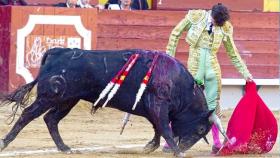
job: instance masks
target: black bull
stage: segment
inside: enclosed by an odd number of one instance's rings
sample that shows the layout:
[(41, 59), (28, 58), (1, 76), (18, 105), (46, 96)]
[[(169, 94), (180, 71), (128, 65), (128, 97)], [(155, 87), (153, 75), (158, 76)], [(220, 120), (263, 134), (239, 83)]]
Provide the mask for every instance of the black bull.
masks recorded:
[[(165, 54), (153, 51), (133, 50), (111, 51), (89, 51), (77, 49), (73, 49), (55, 48), (47, 51), (43, 57), (39, 74), (34, 81), (20, 87), (14, 92), (6, 96), (2, 103), (15, 102), (15, 106), (24, 106), (27, 97), (33, 87), (37, 84), (37, 98), (31, 105), (26, 107), (12, 129), (3, 140), (0, 139), (0, 148), (4, 149), (29, 122), (46, 112), (44, 119), (50, 134), (58, 149), (65, 152), (71, 151), (69, 147), (64, 144), (58, 130), (58, 122), (65, 117), (76, 104), (81, 99), (91, 102), (95, 102), (101, 92), (109, 82), (123, 66), (131, 55), (137, 53), (139, 54), (139, 58), (117, 93), (106, 106), (136, 115), (143, 116), (153, 125), (154, 131), (154, 137), (145, 147), (145, 152), (151, 152), (159, 147), (161, 135), (166, 140), (176, 155), (180, 155), (184, 151), (188, 149), (209, 132), (211, 125), (207, 117), (213, 112), (208, 110), (204, 95), (202, 89), (194, 83), (194, 79), (182, 64), (175, 59)], [(135, 110), (132, 109), (136, 94), (140, 86), (142, 80), (149, 68), (156, 53), (159, 54), (151, 78), (143, 95)], [(102, 100), (95, 108), (95, 110), (102, 106), (105, 100)], [(179, 137), (179, 145), (174, 141), (173, 137)], [(168, 124), (172, 121), (172, 129)]]

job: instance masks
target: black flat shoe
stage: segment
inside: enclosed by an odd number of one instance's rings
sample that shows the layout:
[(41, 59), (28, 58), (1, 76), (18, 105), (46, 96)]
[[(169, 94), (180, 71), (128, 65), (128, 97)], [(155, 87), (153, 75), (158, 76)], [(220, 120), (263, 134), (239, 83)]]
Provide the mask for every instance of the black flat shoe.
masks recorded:
[(220, 147), (216, 147), (215, 145), (212, 146), (212, 150), (211, 154), (217, 154), (217, 153), (220, 149)]

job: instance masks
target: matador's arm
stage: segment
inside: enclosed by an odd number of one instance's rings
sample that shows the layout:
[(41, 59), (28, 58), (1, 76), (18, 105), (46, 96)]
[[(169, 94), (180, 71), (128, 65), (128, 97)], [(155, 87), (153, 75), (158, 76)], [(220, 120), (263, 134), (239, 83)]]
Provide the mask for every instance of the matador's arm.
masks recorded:
[(239, 53), (234, 43), (233, 36), (233, 29), (232, 25), (228, 22), (226, 22), (223, 27), (223, 31), (225, 36), (223, 42), (224, 45), (228, 55), (229, 56), (231, 61), (234, 65), (237, 70), (241, 73), (245, 80), (246, 79), (252, 79), (252, 76), (247, 68), (247, 67), (244, 62), (241, 58)]
[(174, 57), (176, 52), (176, 48), (180, 37), (182, 33), (186, 30), (191, 26), (191, 22), (189, 20), (187, 15), (186, 14), (185, 18), (180, 21), (172, 31), (170, 36), (169, 39), (166, 49), (166, 53), (169, 55)]

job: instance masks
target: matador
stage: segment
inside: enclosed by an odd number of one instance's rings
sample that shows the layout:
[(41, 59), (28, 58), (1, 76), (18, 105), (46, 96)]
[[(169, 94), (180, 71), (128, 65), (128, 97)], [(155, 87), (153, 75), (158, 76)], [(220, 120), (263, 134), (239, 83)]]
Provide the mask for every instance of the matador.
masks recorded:
[[(233, 40), (233, 27), (229, 20), (229, 11), (224, 5), (219, 3), (219, 4), (213, 6), (211, 10), (208, 11), (204, 10), (189, 10), (185, 17), (180, 21), (172, 31), (167, 46), (166, 53), (174, 57), (176, 52), (176, 48), (180, 37), (183, 32), (188, 31), (185, 40), (189, 45), (189, 55), (187, 65), (188, 69), (198, 83), (204, 85), (205, 89), (206, 99), (209, 110), (216, 110), (216, 114), (220, 117), (220, 108), (219, 104), (221, 89), (221, 71), (217, 56), (218, 51), (222, 42), (230, 59), (236, 68), (247, 81), (252, 81), (252, 76), (241, 58)], [(212, 131), (214, 142), (212, 149), (213, 152), (217, 152), (221, 146), (219, 139), (219, 133), (217, 127), (213, 124)]]

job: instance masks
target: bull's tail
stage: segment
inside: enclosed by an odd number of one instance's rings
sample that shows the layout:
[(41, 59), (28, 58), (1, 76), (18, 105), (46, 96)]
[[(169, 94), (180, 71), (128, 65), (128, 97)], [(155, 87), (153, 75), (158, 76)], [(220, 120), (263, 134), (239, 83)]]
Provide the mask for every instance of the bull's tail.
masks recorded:
[(7, 95), (2, 98), (2, 104), (5, 103), (10, 103), (15, 102), (15, 104), (19, 104), (21, 107), (25, 107), (26, 106), (29, 94), (32, 89), (36, 84), (37, 83), (37, 79), (35, 79), (35, 80), (31, 82), (20, 87), (13, 92)]
[(1, 98), (1, 102), (0, 104), (3, 105), (9, 104), (13, 103), (12, 108), (12, 113), (8, 119), (12, 120), (7, 124), (11, 124), (12, 123), (19, 108), (23, 109), (27, 107), (30, 95), (30, 93), (32, 89), (36, 84), (38, 82), (37, 77), (35, 80), (31, 82), (20, 87), (13, 92), (5, 96), (2, 96)]
[[(26, 108), (29, 102), (30, 94), (32, 93), (30, 93), (33, 88), (37, 83), (38, 81), (38, 77), (33, 81), (20, 87), (13, 92), (7, 95), (1, 95), (0, 98), (0, 105), (5, 105), (13, 103), (12, 108), (12, 113), (8, 119), (12, 119), (11, 120), (8, 124), (12, 123), (19, 108), (23, 109)], [(41, 62), (41, 66), (44, 65), (48, 57), (52, 51), (47, 51), (42, 58)], [(54, 48), (53, 50), (55, 50)]]
[[(27, 106), (29, 95), (33, 87), (37, 84), (38, 80), (38, 77), (33, 81), (20, 87), (13, 92), (5, 96), (0, 96), (0, 105), (3, 104), (1, 105), (5, 104), (15, 102), (15, 105), (17, 105), (16, 110), (19, 107), (25, 108)], [(47, 51), (43, 56), (41, 62), (41, 66), (45, 64), (46, 61), (48, 56), (52, 53), (52, 49), (51, 51)], [(55, 50), (54, 48), (53, 50)]]

